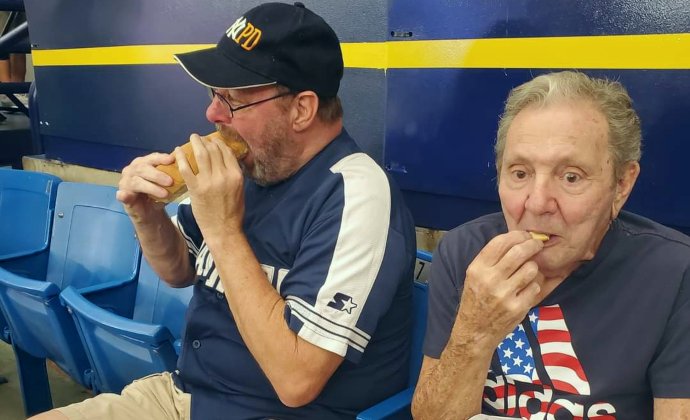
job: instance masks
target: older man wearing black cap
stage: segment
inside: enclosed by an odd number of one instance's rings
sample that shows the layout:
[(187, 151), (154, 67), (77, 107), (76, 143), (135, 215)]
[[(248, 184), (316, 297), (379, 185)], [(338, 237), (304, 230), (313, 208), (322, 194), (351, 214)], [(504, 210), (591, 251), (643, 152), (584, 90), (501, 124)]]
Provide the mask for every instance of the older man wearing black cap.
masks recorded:
[[(190, 136), (198, 171), (193, 171), (184, 153), (164, 154), (156, 153), (136, 159), (124, 170), (117, 195), (132, 218), (146, 258), (163, 280), (177, 287), (193, 285), (195, 291), (188, 310), (183, 347), (176, 372), (159, 374), (132, 383), (120, 395), (104, 394), (81, 403), (48, 412), (42, 418), (185, 418), (206, 419), (292, 418), (344, 419), (405, 387), (415, 240), (413, 221), (396, 187), (392, 185), (384, 171), (360, 149), (342, 127), (342, 111), (337, 94), (344, 64), (337, 36), (324, 20), (300, 4), (269, 3), (258, 6), (234, 21), (214, 48), (176, 56), (186, 72), (208, 89), (212, 99), (206, 114), (220, 132), (245, 142), (249, 153), (238, 160), (222, 141), (202, 141), (198, 135)], [(165, 199), (173, 180), (155, 166), (176, 162), (190, 192), (191, 204), (180, 204), (175, 225), (168, 219), (161, 204), (150, 198)]]

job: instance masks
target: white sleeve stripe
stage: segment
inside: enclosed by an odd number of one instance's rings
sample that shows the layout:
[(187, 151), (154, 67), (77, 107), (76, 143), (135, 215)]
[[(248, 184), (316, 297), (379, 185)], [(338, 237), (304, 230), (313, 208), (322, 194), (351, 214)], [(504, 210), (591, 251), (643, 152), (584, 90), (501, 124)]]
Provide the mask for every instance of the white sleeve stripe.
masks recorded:
[(356, 326), (362, 313), (378, 275), (383, 259), (388, 238), (391, 208), (390, 186), (386, 175), (377, 163), (364, 153), (355, 153), (344, 158), (331, 167), (331, 172), (342, 175), (343, 185), (343, 206), (341, 222), (333, 254), (326, 278), (318, 293), (314, 307), (315, 313), (327, 313), (332, 309), (327, 306), (337, 294), (347, 295), (356, 306), (351, 312), (341, 311), (328, 317), (340, 325)]
[(304, 317), (297, 311), (293, 311), (292, 313), (303, 322), (303, 326), (298, 333), (299, 336), (313, 344), (344, 357), (347, 351), (348, 345), (363, 353), (365, 348), (344, 337), (340, 336), (324, 329), (320, 325), (312, 323), (311, 320)]
[[(175, 222), (177, 226), (179, 231), (182, 233), (183, 237), (186, 241), (188, 250), (193, 254), (195, 258), (198, 256), (200, 249), (196, 246), (191, 238), (184, 230), (184, 229), (180, 223), (179, 219), (176, 214), (175, 218)], [(178, 206), (185, 205), (191, 205), (191, 197), (187, 197), (180, 202)]]
[(317, 326), (324, 331), (331, 335), (344, 338), (355, 347), (360, 347), (363, 349), (368, 344), (370, 337), (361, 331), (352, 329), (342, 325), (337, 324), (317, 313), (304, 302), (292, 296), (286, 297), (286, 302), (290, 308), (292, 313), (298, 316), (304, 323), (306, 319), (311, 324)]
[(199, 250), (194, 243), (189, 235), (185, 232), (183, 227), (178, 219), (176, 222), (178, 230), (180, 231), (187, 245), (187, 247), (192, 254), (196, 257), (198, 256), (199, 252)]
[(204, 276), (208, 276), (211, 271), (211, 266), (213, 262), (212, 257), (208, 248), (205, 244), (202, 244), (202, 247), (197, 257), (196, 265), (201, 268), (198, 273)]
[(301, 306), (307, 312), (311, 313), (315, 316), (319, 318), (323, 319), (324, 323), (330, 324), (334, 326), (334, 328), (338, 328), (350, 331), (353, 334), (357, 335), (366, 341), (370, 340), (371, 336), (365, 332), (355, 327), (351, 327), (347, 325), (339, 324), (332, 320), (323, 316), (311, 305), (302, 299), (296, 296), (290, 295), (286, 297), (286, 301), (290, 301), (296, 304)]

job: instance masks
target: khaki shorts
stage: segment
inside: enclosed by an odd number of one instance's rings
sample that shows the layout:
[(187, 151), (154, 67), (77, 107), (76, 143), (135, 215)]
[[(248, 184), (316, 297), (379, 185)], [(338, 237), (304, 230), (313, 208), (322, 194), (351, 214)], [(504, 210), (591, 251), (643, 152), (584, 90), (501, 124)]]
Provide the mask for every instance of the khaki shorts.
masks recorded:
[(151, 375), (135, 381), (124, 388), (121, 394), (105, 393), (78, 403), (56, 409), (69, 418), (74, 420), (89, 419), (109, 419), (140, 420), (144, 419), (161, 420), (175, 419), (184, 420), (190, 420), (191, 394), (185, 393), (176, 387), (169, 372), (164, 372)]

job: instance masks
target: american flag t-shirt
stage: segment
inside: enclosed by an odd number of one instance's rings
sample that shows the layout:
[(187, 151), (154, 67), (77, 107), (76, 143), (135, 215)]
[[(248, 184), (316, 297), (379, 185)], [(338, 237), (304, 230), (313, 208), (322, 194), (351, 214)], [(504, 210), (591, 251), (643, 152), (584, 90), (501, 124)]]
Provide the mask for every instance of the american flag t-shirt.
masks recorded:
[(553, 305), (531, 309), (527, 316), (531, 328), (529, 332), (538, 344), (541, 361), (548, 378), (539, 378), (539, 371), (536, 367), (534, 352), (522, 323), (499, 344), (497, 351), (501, 367), (504, 374), (516, 382), (522, 382), (538, 384), (550, 383), (553, 388), (567, 393), (579, 395), (590, 395), (590, 386), (583, 369), (572, 346), (570, 334), (559, 305)]

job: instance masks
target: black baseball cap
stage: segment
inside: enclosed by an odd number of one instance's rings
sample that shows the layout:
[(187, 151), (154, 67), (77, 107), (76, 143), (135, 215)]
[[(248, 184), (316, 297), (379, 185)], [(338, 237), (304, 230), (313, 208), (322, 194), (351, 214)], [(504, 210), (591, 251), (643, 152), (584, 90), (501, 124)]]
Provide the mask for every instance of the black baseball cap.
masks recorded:
[(333, 29), (319, 16), (305, 7), (301, 2), (293, 5), (282, 3), (265, 3), (250, 10), (236, 20), (225, 32), (216, 46), (212, 48), (175, 55), (176, 59), (189, 74), (200, 83), (210, 88), (246, 88), (278, 83), (294, 91), (312, 90), (325, 99), (336, 96), (343, 73), (343, 60), (339, 41)]

